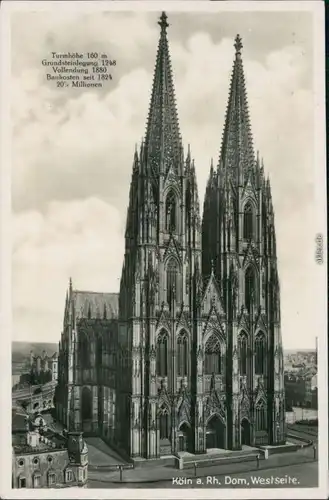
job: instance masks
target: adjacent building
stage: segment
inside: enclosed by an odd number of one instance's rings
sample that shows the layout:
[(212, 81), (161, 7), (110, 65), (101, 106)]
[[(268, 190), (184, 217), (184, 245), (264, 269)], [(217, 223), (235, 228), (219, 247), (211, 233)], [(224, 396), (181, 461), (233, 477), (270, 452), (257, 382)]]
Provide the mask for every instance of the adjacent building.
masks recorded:
[(81, 433), (71, 433), (65, 438), (48, 429), (41, 415), (32, 418), (15, 410), (12, 419), (12, 488), (53, 488), (77, 486), (85, 486), (88, 478), (88, 450)]
[(32, 384), (42, 384), (51, 381), (57, 381), (58, 373), (58, 353), (53, 353), (50, 357), (45, 350), (41, 355), (34, 356), (33, 350), (30, 353), (30, 376)]
[(63, 330), (59, 344), (58, 370), (58, 384), (55, 391), (55, 402), (57, 418), (67, 429), (81, 431), (85, 434), (99, 434), (106, 440), (111, 442), (115, 441), (115, 413), (116, 395), (115, 388), (118, 359), (117, 334), (118, 328), (118, 294), (85, 292), (73, 290), (71, 280), (66, 300)]
[(65, 308), (63, 331), (59, 347), (59, 380), (56, 401), (57, 415), (70, 430), (96, 433), (133, 458), (157, 459), (183, 451), (199, 454), (215, 448), (238, 450), (244, 445), (279, 445), (285, 442), (285, 422), (282, 344), (280, 326), (280, 291), (277, 264), (275, 225), (270, 183), (259, 155), (254, 152), (248, 108), (242, 57), (242, 41), (238, 34), (235, 41), (235, 54), (222, 143), (217, 167), (211, 165), (201, 221), (195, 166), (190, 148), (184, 153), (175, 101), (174, 84), (167, 37), (167, 17), (164, 12), (159, 20), (160, 34), (146, 134), (140, 149), (134, 155), (125, 234), (125, 249), (119, 295), (74, 291), (71, 281)]
[(306, 368), (304, 365), (300, 370), (293, 372), (288, 372), (284, 374), (285, 395), (287, 408), (300, 407), (317, 409), (317, 371), (316, 367)]

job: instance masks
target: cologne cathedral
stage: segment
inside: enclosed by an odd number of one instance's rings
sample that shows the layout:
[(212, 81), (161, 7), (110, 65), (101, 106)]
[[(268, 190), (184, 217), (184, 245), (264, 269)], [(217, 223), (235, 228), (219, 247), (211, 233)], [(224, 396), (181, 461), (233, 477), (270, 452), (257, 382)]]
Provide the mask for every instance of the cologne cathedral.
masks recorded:
[(137, 459), (158, 459), (185, 451), (200, 455), (211, 449), (241, 450), (242, 446), (280, 445), (285, 443), (285, 423), (282, 345), (280, 327), (280, 291), (278, 278), (274, 218), (270, 182), (265, 177), (263, 163), (254, 151), (249, 116), (242, 56), (242, 42), (239, 34), (235, 40), (235, 53), (224, 128), (217, 167), (211, 164), (201, 221), (195, 165), (189, 148), (184, 156), (177, 111), (167, 35), (168, 26), (166, 13), (162, 13), (159, 21), (160, 33), (146, 133), (140, 149), (134, 154), (125, 235), (125, 250), (119, 294), (76, 291), (71, 282), (66, 300), (63, 330), (59, 347), (59, 377), (56, 395), (57, 416), (68, 429), (99, 436), (127, 457)]

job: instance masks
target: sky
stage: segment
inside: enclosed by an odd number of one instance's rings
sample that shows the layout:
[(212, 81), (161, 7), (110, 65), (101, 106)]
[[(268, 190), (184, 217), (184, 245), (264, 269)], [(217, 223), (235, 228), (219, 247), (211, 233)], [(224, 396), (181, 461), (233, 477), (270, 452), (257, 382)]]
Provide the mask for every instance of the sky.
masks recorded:
[[(14, 236), (12, 268), (13, 290), (13, 340), (58, 342), (62, 330), (65, 295), (71, 275), (75, 289), (118, 293), (124, 246), (124, 228), (135, 144), (140, 144), (145, 131), (159, 32), (158, 13), (100, 12), (79, 15), (41, 12), (15, 12), (11, 19), (12, 69), (12, 196)], [(275, 211), (281, 298), (283, 348), (314, 348), (316, 334), (313, 324), (315, 298), (314, 267), (314, 231), (315, 201), (313, 115), (313, 51), (312, 14), (307, 12), (270, 12), (168, 13), (170, 25), (168, 33), (181, 133), (186, 152), (188, 143), (195, 161), (201, 206), (211, 161), (218, 159), (234, 54), (234, 38), (238, 32), (243, 40), (243, 55), (254, 143), (264, 160), (265, 170), (270, 176)], [(101, 89), (57, 89), (54, 83), (46, 80), (46, 70), (40, 62), (50, 57), (52, 51), (104, 52), (117, 61), (112, 80)]]

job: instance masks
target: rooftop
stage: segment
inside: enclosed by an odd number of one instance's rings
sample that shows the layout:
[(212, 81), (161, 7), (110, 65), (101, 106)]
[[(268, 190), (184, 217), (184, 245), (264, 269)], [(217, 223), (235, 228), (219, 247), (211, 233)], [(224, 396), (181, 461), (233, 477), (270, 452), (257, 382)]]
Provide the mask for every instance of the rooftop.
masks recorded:
[(28, 454), (36, 454), (53, 452), (60, 451), (66, 451), (66, 446), (64, 445), (59, 445), (54, 447), (44, 443), (40, 442), (38, 446), (33, 447), (27, 444), (17, 444), (13, 442), (13, 446), (12, 447), (14, 451), (15, 455)]
[(117, 319), (118, 317), (119, 293), (107, 293), (73, 290), (73, 297), (76, 315), (80, 318), (93, 319)]

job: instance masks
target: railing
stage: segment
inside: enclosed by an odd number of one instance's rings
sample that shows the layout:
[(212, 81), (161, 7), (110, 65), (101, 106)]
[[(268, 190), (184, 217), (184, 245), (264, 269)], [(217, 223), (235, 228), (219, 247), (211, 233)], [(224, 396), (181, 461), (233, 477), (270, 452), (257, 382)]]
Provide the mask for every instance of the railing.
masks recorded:
[(315, 438), (319, 437), (318, 436), (318, 433), (315, 427), (313, 430), (312, 428), (304, 428), (307, 426), (301, 426), (303, 425), (298, 426), (298, 424), (293, 426), (288, 424), (287, 425), (286, 427), (288, 431), (294, 432), (311, 436)]
[(296, 445), (302, 448), (308, 447), (313, 445), (314, 443), (314, 441), (310, 439), (299, 436), (301, 435), (289, 433), (287, 435), (288, 439), (289, 437), (301, 442), (303, 444), (299, 444), (295, 443)]
[(125, 470), (134, 469), (134, 464), (132, 463), (130, 464), (113, 464), (97, 465), (93, 465), (89, 464), (88, 466), (88, 470), (93, 471), (99, 471), (97, 470), (104, 471), (116, 471)]
[[(237, 463), (241, 462), (246, 461), (256, 460), (258, 455), (258, 460), (264, 458), (264, 450), (258, 450), (252, 453), (236, 455), (229, 455), (218, 457), (208, 457), (204, 459), (192, 460), (183, 460), (183, 468), (199, 467), (216, 465), (224, 462), (231, 463)], [(182, 460), (181, 458), (177, 460)]]

